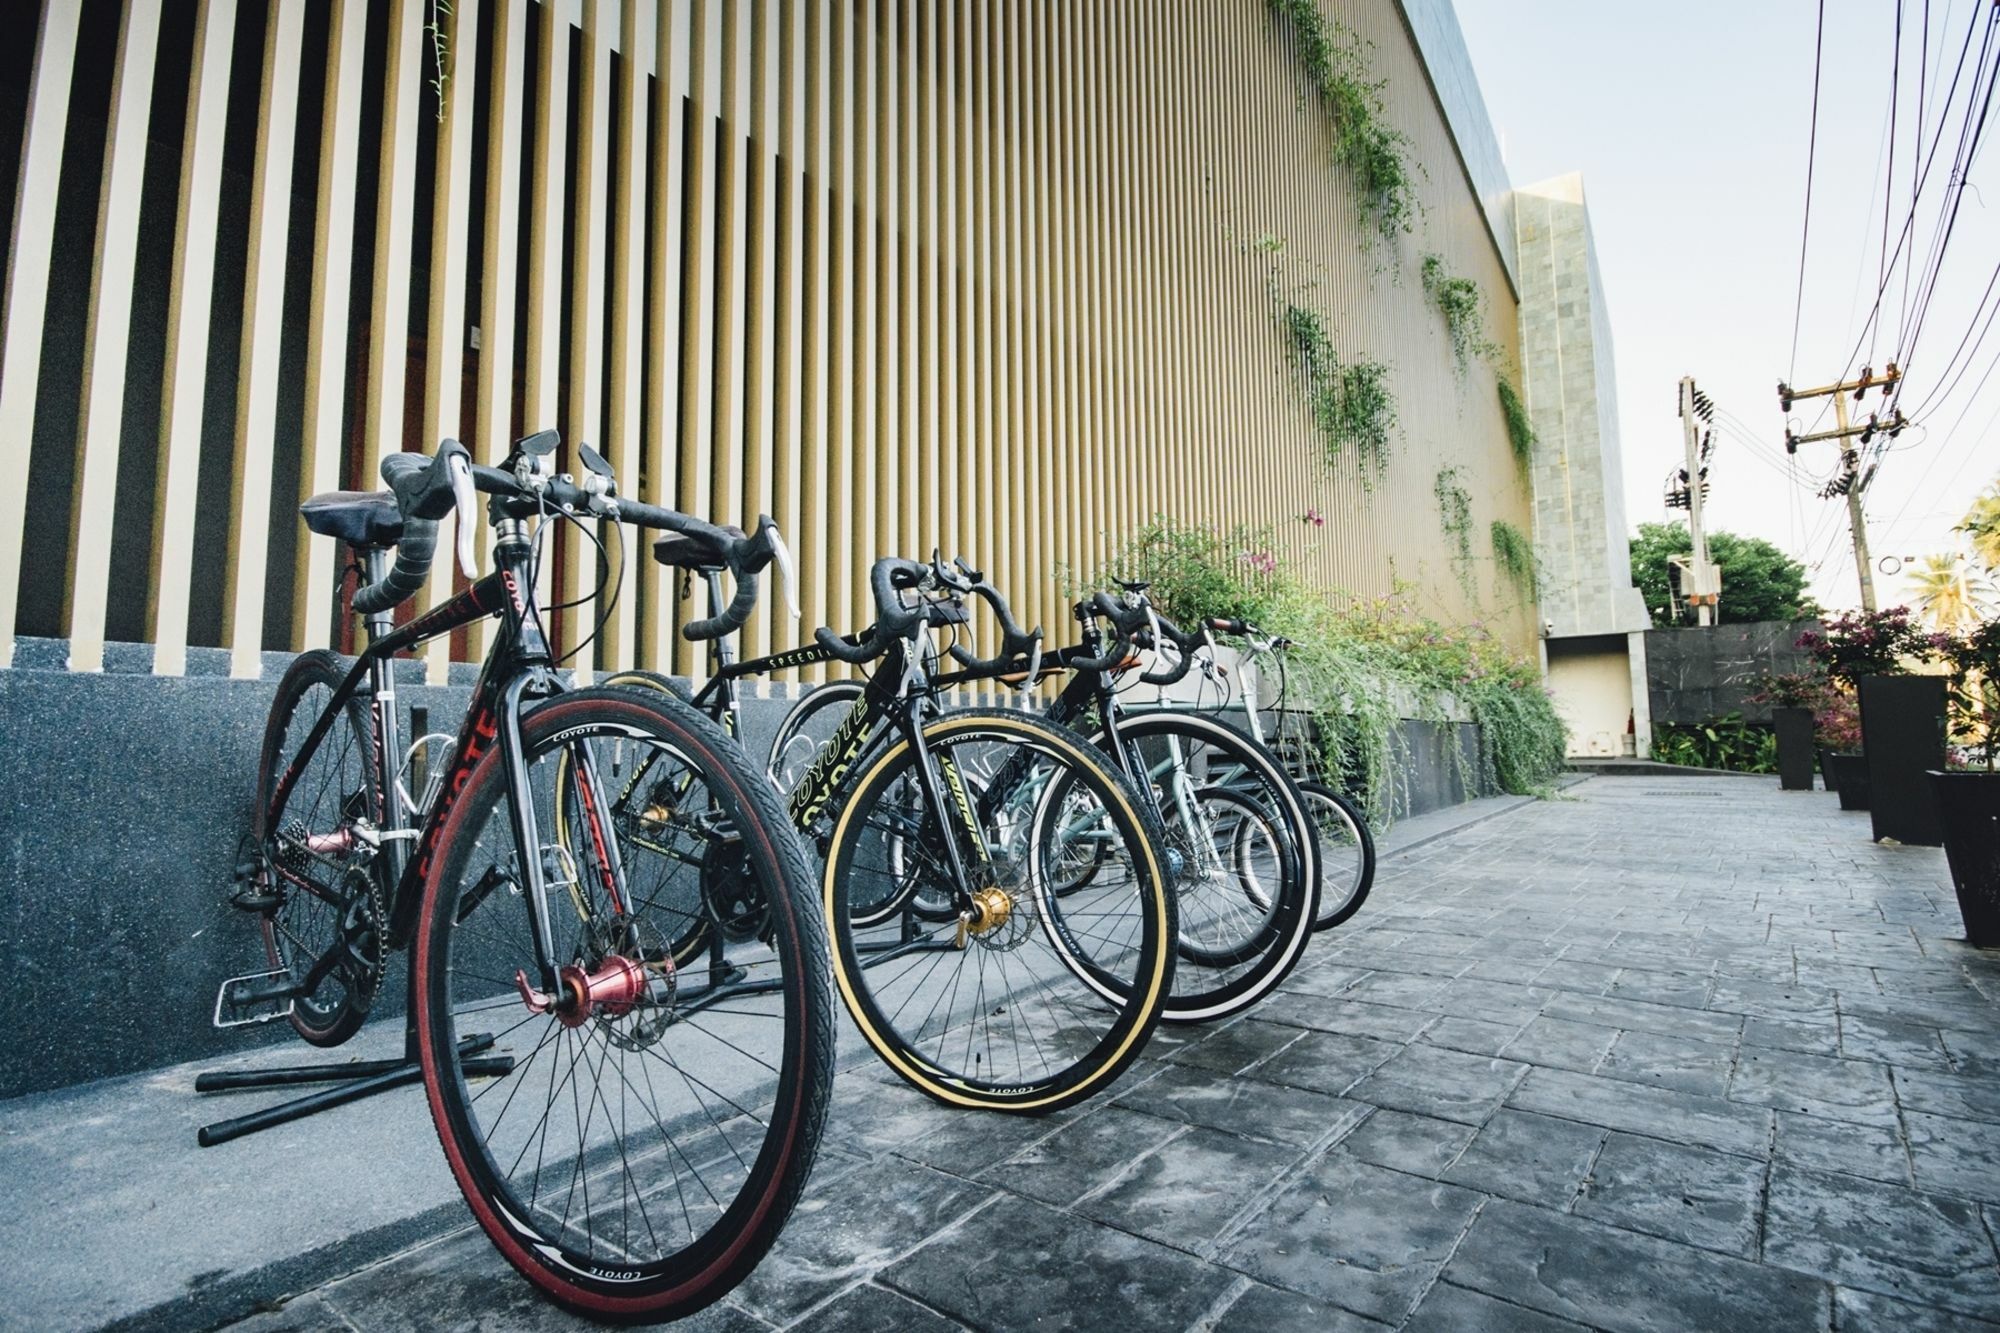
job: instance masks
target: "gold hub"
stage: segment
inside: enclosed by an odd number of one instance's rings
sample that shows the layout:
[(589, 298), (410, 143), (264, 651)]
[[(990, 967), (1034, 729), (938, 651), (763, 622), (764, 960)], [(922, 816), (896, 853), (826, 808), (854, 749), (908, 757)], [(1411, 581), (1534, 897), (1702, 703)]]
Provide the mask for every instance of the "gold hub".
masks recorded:
[(970, 933), (982, 935), (1004, 926), (1012, 915), (1013, 907), (1011, 895), (997, 887), (987, 887), (975, 891), (972, 896), (971, 918), (966, 924)]

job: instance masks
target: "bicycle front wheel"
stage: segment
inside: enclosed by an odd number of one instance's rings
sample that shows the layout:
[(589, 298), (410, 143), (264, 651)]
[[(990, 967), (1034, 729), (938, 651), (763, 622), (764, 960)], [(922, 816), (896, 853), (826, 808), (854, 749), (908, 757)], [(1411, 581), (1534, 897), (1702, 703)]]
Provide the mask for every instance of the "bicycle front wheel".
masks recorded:
[(1152, 802), (1178, 895), (1180, 961), (1162, 1018), (1171, 1023), (1210, 1021), (1246, 1011), (1274, 989), (1297, 963), (1309, 941), (1320, 889), (1316, 845), (1298, 788), (1273, 755), (1238, 731), (1202, 715), (1169, 710), (1121, 717), (1117, 730)]
[[(628, 1322), (679, 1317), (709, 1304), (747, 1275), (781, 1230), (809, 1175), (829, 1096), (833, 1047), (823, 928), (804, 857), (769, 785), (714, 725), (664, 694), (602, 688), (563, 694), (523, 716), (524, 779), (513, 785), (497, 747), (479, 759), (440, 827), (420, 910), (413, 959), (418, 1034), (430, 1109), (450, 1167), (478, 1222), (509, 1262), (556, 1302), (601, 1320)], [(710, 966), (676, 966), (672, 947), (691, 902), (756, 898), (762, 930)], [(510, 817), (510, 799), (533, 809), (555, 984), (542, 977), (535, 941), (537, 912)], [(616, 793), (641, 769), (648, 775), (644, 818), (619, 816)]]
[[(1172, 984), (1175, 906), (1132, 793), (1080, 736), (1039, 719), (998, 709), (949, 712), (921, 729), (929, 761), (905, 738), (873, 757), (836, 817), (822, 887), (838, 988), (865, 1039), (902, 1078), (946, 1104), (1037, 1114), (1074, 1104), (1107, 1086), (1141, 1050)], [(1061, 798), (1064, 837), (1103, 845), (1102, 860), (1090, 881), (1057, 899), (1058, 882), (1038, 869), (1033, 840), (1052, 823), (1037, 811)], [(918, 905), (943, 899), (958, 905), (948, 921), (932, 920)], [(1066, 958), (1081, 954), (1104, 983), (1086, 985)], [(947, 838), (957, 850), (966, 878), (954, 876)], [(875, 918), (884, 901), (904, 905), (892, 918)]]

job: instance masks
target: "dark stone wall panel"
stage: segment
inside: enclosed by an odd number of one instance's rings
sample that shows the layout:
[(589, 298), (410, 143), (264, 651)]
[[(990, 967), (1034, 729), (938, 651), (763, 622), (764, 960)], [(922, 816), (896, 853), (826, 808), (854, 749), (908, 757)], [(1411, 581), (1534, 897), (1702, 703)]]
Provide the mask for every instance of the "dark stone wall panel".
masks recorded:
[(1645, 637), (1649, 700), (1653, 722), (1693, 724), (1735, 712), (1752, 722), (1768, 723), (1771, 719), (1770, 705), (1750, 703), (1749, 696), (1759, 692), (1764, 676), (1798, 673), (1811, 667), (1808, 655), (1793, 646), (1801, 633), (1821, 626), (1811, 620), (1651, 630)]

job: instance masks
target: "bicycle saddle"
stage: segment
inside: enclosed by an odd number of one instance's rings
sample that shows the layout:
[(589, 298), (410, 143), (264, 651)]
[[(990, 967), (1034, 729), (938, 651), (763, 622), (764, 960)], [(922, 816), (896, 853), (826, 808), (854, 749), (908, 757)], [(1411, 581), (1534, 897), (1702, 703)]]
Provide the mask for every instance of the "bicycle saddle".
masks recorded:
[[(719, 571), (727, 568), (726, 555), (718, 546), (704, 536), (689, 533), (665, 532), (655, 539), (652, 550), (654, 558), (663, 565), (700, 572)], [(727, 526), (721, 530), (732, 539), (743, 539), (746, 535), (739, 527)]]
[(315, 495), (301, 504), (300, 511), (307, 528), (315, 534), (329, 536), (356, 547), (386, 547), (395, 545), (402, 537), (402, 516), (393, 492), (333, 491)]

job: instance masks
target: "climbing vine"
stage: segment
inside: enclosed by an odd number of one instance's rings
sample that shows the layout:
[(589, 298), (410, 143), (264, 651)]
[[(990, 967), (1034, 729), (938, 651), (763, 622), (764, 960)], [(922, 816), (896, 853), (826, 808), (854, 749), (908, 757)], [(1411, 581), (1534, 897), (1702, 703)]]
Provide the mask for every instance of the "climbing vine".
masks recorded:
[(1445, 319), (1459, 373), (1465, 374), (1473, 357), (1496, 355), (1499, 347), (1486, 336), (1482, 295), (1472, 279), (1449, 274), (1440, 255), (1430, 254), (1422, 260), (1421, 277), (1424, 290)]
[(1531, 465), (1537, 438), (1524, 403), (1512, 382), (1504, 375), (1498, 378), (1498, 395), (1510, 444), (1518, 464), (1525, 470)]
[(441, 125), (445, 117), (445, 94), (451, 74), (452, 52), (451, 38), (446, 31), (446, 24), (454, 19), (455, 13), (452, 0), (432, 0), (430, 18), (424, 28), (432, 40), (433, 54), (433, 68), (429, 83), (437, 98), (437, 120)]
[(1423, 169), (1411, 160), (1412, 141), (1384, 123), (1385, 109), (1381, 93), (1387, 81), (1368, 79), (1364, 44), (1351, 30), (1321, 14), (1316, 0), (1267, 0), (1273, 13), (1290, 27), (1302, 72), (1328, 115), (1333, 129), (1333, 159), (1347, 174), (1370, 221), (1381, 238), (1392, 241), (1398, 232), (1410, 232), (1420, 209), (1413, 172)]
[(1327, 467), (1335, 466), (1343, 453), (1351, 450), (1360, 464), (1364, 484), (1370, 484), (1385, 466), (1398, 417), (1393, 396), (1387, 384), (1388, 367), (1381, 363), (1363, 360), (1343, 362), (1332, 345), (1321, 315), (1307, 307), (1286, 301), (1282, 315), (1290, 357), (1302, 383)]
[(1539, 566), (1531, 542), (1517, 527), (1503, 520), (1495, 520), (1490, 529), (1491, 543), (1497, 567), (1515, 586), (1525, 599), (1533, 600), (1538, 590)]
[(1438, 506), (1441, 525), (1449, 540), (1452, 565), (1467, 596), (1476, 595), (1472, 577), (1471, 494), (1461, 483), (1459, 469), (1447, 466), (1438, 472), (1434, 480), (1434, 493)]

